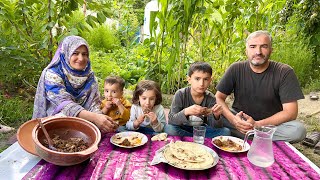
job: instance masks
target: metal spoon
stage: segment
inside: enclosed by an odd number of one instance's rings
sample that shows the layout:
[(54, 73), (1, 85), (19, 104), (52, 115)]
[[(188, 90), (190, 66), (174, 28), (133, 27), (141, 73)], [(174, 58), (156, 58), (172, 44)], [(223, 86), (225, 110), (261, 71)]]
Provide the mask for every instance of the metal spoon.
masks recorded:
[(40, 126), (43, 131), (46, 138), (48, 142), (49, 148), (50, 149), (56, 151), (58, 150), (53, 146), (53, 142), (44, 126), (41, 120), (42, 119), (37, 119)]

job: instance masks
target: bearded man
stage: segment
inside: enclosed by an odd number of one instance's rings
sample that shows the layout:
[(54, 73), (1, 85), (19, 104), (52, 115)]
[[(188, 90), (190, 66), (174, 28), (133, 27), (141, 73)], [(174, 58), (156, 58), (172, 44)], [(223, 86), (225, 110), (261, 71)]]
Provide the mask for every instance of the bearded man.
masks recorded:
[[(276, 130), (273, 137), (274, 142), (280, 140), (291, 142), (298, 142), (304, 139), (306, 135), (306, 130), (303, 124), (297, 120), (298, 108), (298, 104), (297, 100), (305, 98), (300, 87), (299, 82), (292, 68), (288, 65), (278, 62), (269, 59), (272, 52), (272, 36), (266, 31), (257, 31), (252, 33), (247, 37), (246, 44), (246, 53), (248, 60), (233, 63), (228, 69), (217, 86), (217, 92), (215, 96), (218, 104), (221, 104), (223, 108), (223, 124), (231, 130), (232, 135), (242, 138), (247, 131), (251, 130), (255, 127), (270, 125), (276, 126)], [(232, 93), (234, 94), (234, 101), (230, 109), (224, 100)]]

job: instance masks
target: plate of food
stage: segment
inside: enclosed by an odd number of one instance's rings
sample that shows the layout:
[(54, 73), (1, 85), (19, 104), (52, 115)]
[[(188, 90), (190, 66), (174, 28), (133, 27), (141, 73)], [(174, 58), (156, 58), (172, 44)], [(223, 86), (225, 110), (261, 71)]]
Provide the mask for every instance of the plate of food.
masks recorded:
[(132, 148), (144, 145), (148, 140), (147, 136), (141, 133), (137, 132), (128, 131), (126, 132), (121, 132), (114, 135), (110, 138), (110, 142), (115, 145), (120, 147), (127, 148)]
[(244, 148), (242, 147), (243, 141), (243, 140), (236, 137), (230, 136), (218, 136), (214, 138), (212, 138), (212, 144), (219, 149), (220, 149), (227, 152), (235, 153), (239, 153), (248, 151), (250, 149), (250, 145), (246, 142)]
[(210, 148), (204, 145), (191, 142), (176, 141), (176, 142), (168, 144), (163, 151), (163, 156), (169, 165), (170, 165), (177, 168), (187, 170), (203, 170), (208, 169), (214, 166), (218, 163), (219, 159), (219, 157), (215, 151), (214, 151)]

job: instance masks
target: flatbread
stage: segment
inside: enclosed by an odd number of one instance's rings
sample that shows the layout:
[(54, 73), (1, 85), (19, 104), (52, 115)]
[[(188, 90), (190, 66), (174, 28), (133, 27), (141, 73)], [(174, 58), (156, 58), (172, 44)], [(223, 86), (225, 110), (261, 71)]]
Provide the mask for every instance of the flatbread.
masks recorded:
[(119, 144), (123, 142), (124, 138), (120, 135), (117, 134), (113, 137), (112, 142), (114, 142), (115, 144)]
[(189, 162), (201, 162), (205, 160), (204, 157), (207, 151), (201, 148), (198, 144), (195, 143), (178, 141), (169, 146), (170, 149), (172, 154), (177, 158), (184, 161)]
[(134, 135), (129, 135), (131, 136), (127, 137), (132, 146), (136, 146), (141, 144), (142, 140), (142, 136), (141, 138), (138, 134), (132, 134)]
[(192, 142), (186, 142), (178, 141), (176, 142), (171, 144), (165, 149), (163, 155), (170, 165), (171, 164), (176, 167), (184, 169), (196, 170), (199, 169), (204, 169), (208, 168), (212, 166), (214, 162), (214, 159), (212, 155), (205, 149), (200, 145)]
[(167, 139), (167, 133), (161, 133), (156, 135), (155, 135), (150, 139), (153, 141), (166, 141)]

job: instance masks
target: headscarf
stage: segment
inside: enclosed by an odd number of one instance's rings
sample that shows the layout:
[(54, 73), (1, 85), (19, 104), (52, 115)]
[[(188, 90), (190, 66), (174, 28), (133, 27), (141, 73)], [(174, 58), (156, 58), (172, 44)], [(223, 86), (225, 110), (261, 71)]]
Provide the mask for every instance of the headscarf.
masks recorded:
[(89, 47), (86, 41), (82, 38), (78, 36), (67, 36), (60, 44), (51, 62), (42, 72), (37, 88), (34, 105), (33, 118), (37, 118), (49, 116), (57, 114), (64, 108), (69, 105), (70, 107), (81, 106), (76, 109), (90, 107), (94, 100), (93, 96), (98, 93), (98, 85), (91, 67), (90, 60), (84, 70), (77, 70), (71, 67), (70, 63), (70, 59), (76, 49), (83, 45), (87, 48), (89, 53)]

